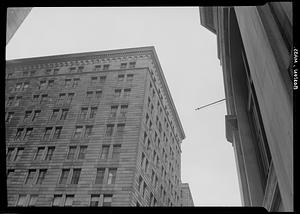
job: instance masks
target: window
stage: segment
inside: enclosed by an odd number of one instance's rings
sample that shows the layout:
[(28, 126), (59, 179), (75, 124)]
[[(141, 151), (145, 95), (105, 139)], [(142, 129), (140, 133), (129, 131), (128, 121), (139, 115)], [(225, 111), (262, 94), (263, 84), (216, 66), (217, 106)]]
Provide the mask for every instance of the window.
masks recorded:
[(47, 94), (43, 94), (42, 93), (40, 102), (41, 104), (46, 102), (48, 97), (48, 95)]
[(96, 84), (97, 82), (97, 78), (98, 77), (94, 76), (92, 77), (91, 78), (91, 84)]
[(80, 146), (78, 157), (78, 159), (82, 160), (83, 159), (85, 158), (86, 150), (87, 150), (87, 146)]
[(126, 80), (129, 81), (133, 81), (133, 76), (135, 75), (131, 74), (127, 74), (127, 76)]
[(25, 123), (28, 119), (29, 121), (29, 119), (31, 115), (32, 111), (25, 111), (24, 120)]
[(104, 64), (103, 69), (104, 70), (108, 70), (109, 68), (109, 64)]
[(30, 198), (28, 206), (35, 206), (36, 203), (38, 198), (38, 195), (30, 195)]
[(67, 156), (67, 159), (70, 160), (74, 159), (76, 150), (76, 146), (70, 146), (69, 149)]
[(14, 159), (14, 161), (16, 161), (20, 160), (21, 157), (23, 153), (24, 149), (25, 148), (18, 148), (17, 151), (17, 153)]
[(12, 178), (14, 174), (15, 170), (13, 169), (8, 169), (7, 172), (7, 180), (9, 183)]
[(62, 128), (63, 127), (55, 127), (55, 131), (53, 137), (53, 139), (59, 139), (61, 134)]
[(86, 95), (86, 99), (91, 99), (93, 95), (93, 91), (87, 91)]
[(130, 62), (129, 64), (129, 68), (135, 68), (136, 62)]
[(41, 169), (40, 168), (39, 173), (37, 181), (37, 184), (42, 184), (43, 180), (44, 181), (47, 171), (47, 169)]
[(114, 184), (116, 179), (116, 175), (117, 169), (115, 168), (110, 168), (108, 174), (108, 179), (107, 184)]
[(43, 155), (45, 147), (38, 147), (37, 150), (36, 154), (34, 158), (34, 160), (42, 160)]
[(112, 199), (113, 195), (107, 195), (105, 194), (103, 198), (103, 206), (111, 206), (112, 202)]
[(74, 198), (74, 195), (66, 195), (65, 206), (72, 206)]
[(95, 65), (95, 71), (100, 71), (101, 67), (101, 65)]
[(74, 138), (76, 139), (80, 138), (82, 133), (83, 127), (81, 126), (76, 126), (76, 129), (74, 134)]
[(24, 92), (29, 86), (29, 82), (24, 82), (22, 91), (23, 90)]
[(122, 74), (119, 74), (118, 77), (118, 81), (123, 81), (124, 80), (124, 76), (126, 75)]
[(96, 194), (92, 194), (91, 196), (90, 205), (91, 207), (98, 206), (99, 202), (100, 195)]
[(123, 124), (117, 124), (117, 136), (119, 136), (123, 135), (124, 130), (125, 126), (125, 124), (121, 123)]
[(73, 81), (73, 88), (76, 88), (78, 85), (80, 81), (80, 79), (78, 78), (74, 78)]
[(81, 169), (74, 169), (73, 171), (73, 175), (71, 180), (71, 184), (78, 184), (79, 179), (80, 177)]
[(115, 89), (115, 95), (116, 97), (120, 97), (121, 93), (121, 89)]
[(58, 67), (57, 69), (54, 69), (53, 71), (53, 75), (57, 75), (59, 71)]
[(35, 178), (36, 170), (37, 169), (29, 169), (28, 172), (27, 177), (25, 183), (26, 184), (33, 184), (34, 178)]
[(26, 204), (26, 200), (27, 198), (25, 194), (23, 194), (19, 195), (19, 196), (16, 206), (25, 206)]
[(92, 119), (96, 116), (97, 108), (98, 107), (91, 107), (90, 115), (89, 118)]
[(62, 113), (60, 119), (61, 120), (65, 120), (67, 117), (69, 109), (62, 109)]
[(120, 68), (123, 69), (125, 69), (127, 67), (127, 63), (121, 63), (121, 64)]
[(47, 127), (46, 126), (44, 135), (43, 140), (48, 141), (46, 140), (50, 140), (50, 136), (52, 131), (52, 127)]
[(125, 117), (127, 112), (128, 106), (129, 105), (121, 105), (121, 111), (120, 112), (122, 117)]
[(106, 79), (106, 76), (100, 76), (100, 83), (104, 83)]
[(17, 131), (15, 138), (15, 141), (20, 141), (23, 133), (24, 128), (18, 128)]
[(140, 175), (138, 182), (138, 191), (140, 192), (143, 181), (142, 177)]
[(14, 148), (8, 148), (7, 154), (6, 157), (7, 161), (9, 161), (13, 160), (13, 156)]
[(105, 168), (97, 168), (97, 172), (96, 177), (95, 184), (103, 184), (104, 178)]
[(88, 111), (88, 108), (81, 108), (80, 119), (85, 119)]
[(35, 121), (38, 116), (40, 115), (41, 111), (42, 110), (38, 110), (34, 111), (34, 112), (33, 116), (32, 121)]
[(64, 102), (66, 95), (65, 93), (61, 93), (60, 92), (59, 97), (58, 103), (61, 104)]
[(74, 96), (74, 93), (68, 93), (68, 100), (67, 101), (69, 105), (72, 101)]
[(107, 127), (106, 132), (106, 136), (112, 136), (113, 132), (114, 125), (112, 124), (108, 124)]
[(119, 159), (119, 157), (121, 149), (121, 145), (113, 145), (113, 148), (112, 159)]
[(91, 136), (92, 135), (92, 131), (93, 127), (92, 125), (87, 125), (86, 127), (84, 136), (87, 137)]
[(11, 106), (13, 104), (14, 98), (13, 96), (8, 98), (7, 106)]
[(54, 85), (54, 80), (49, 80), (48, 83), (48, 88), (52, 88)]
[(62, 171), (60, 179), (59, 184), (66, 184), (70, 170), (71, 169), (62, 169)]
[(53, 109), (52, 114), (50, 120), (52, 120), (53, 121), (57, 119), (59, 113), (59, 109)]
[(16, 99), (15, 106), (19, 106), (20, 102), (22, 98), (22, 96), (17, 96)]
[(99, 99), (101, 98), (102, 94), (102, 90), (97, 90), (96, 93), (96, 98)]
[(52, 206), (61, 206), (62, 196), (63, 195), (54, 195)]
[(84, 66), (79, 66), (77, 70), (78, 74), (79, 73), (83, 72)]
[(70, 67), (69, 70), (70, 73), (75, 71), (76, 68), (74, 67)]
[(130, 96), (131, 89), (124, 89), (124, 97), (126, 97)]
[(111, 109), (110, 116), (112, 117), (116, 117), (118, 106), (116, 105), (112, 106), (111, 105)]
[(48, 147), (47, 153), (45, 159), (46, 160), (51, 160), (55, 149), (55, 147)]
[(108, 158), (109, 149), (109, 145), (102, 145), (102, 152), (100, 158), (104, 160)]
[(16, 92), (21, 91), (22, 85), (22, 83), (17, 83), (15, 87), (15, 90)]
[(28, 140), (29, 136), (30, 137), (33, 130), (33, 128), (27, 128), (25, 134), (23, 141), (24, 139), (24, 141)]

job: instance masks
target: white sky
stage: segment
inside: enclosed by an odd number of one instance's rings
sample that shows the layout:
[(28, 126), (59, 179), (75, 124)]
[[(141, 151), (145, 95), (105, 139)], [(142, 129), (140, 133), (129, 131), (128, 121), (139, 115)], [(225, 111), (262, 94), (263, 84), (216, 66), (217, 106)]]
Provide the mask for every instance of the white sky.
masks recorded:
[(224, 98), (224, 90), (222, 72), (217, 55), (217, 45), (216, 36), (201, 25), (198, 7), (139, 7), (97, 8), (34, 8), (15, 34), (6, 47), (6, 60), (21, 58), (85, 52), (149, 46), (155, 46), (156, 51), (187, 138), (182, 143), (182, 166), (181, 176), (182, 182), (187, 182), (190, 186), (195, 206), (241, 206), (240, 196), (233, 148), (230, 143), (225, 140), (225, 123), (224, 118), (226, 111), (225, 102), (223, 102), (198, 111), (193, 110), (198, 107)]

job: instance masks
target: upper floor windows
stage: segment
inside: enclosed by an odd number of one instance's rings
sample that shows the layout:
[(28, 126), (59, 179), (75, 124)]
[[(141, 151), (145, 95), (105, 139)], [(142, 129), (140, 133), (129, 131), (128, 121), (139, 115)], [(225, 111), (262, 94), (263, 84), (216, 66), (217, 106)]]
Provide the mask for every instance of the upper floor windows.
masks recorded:
[(130, 62), (129, 64), (129, 68), (135, 68), (136, 64), (136, 62)]
[(126, 81), (133, 81), (133, 79), (134, 75), (132, 74), (127, 74), (126, 77)]
[(10, 122), (13, 117), (14, 113), (15, 112), (8, 112), (6, 115), (5, 122), (8, 123)]
[(41, 80), (39, 85), (39, 89), (41, 90), (45, 89), (49, 88), (48, 89), (53, 87), (54, 85), (54, 80), (50, 80), (46, 81), (47, 80)]
[(127, 63), (121, 63), (120, 67), (121, 69), (125, 69), (127, 67)]
[(24, 91), (29, 87), (29, 82), (24, 82), (20, 83), (16, 83), (14, 90), (15, 92), (19, 92)]
[(111, 65), (107, 64), (104, 64), (103, 66), (103, 70), (106, 70), (104, 71), (109, 70), (109, 66)]
[[(123, 135), (125, 127), (125, 124), (123, 123), (119, 123), (118, 125), (117, 123), (116, 132), (116, 136), (120, 136)], [(116, 125), (112, 124), (108, 124), (106, 128), (106, 133), (105, 135), (109, 137), (109, 136), (113, 136), (114, 130), (114, 126)]]
[[(85, 126), (77, 126), (75, 127), (75, 131), (73, 137), (75, 139), (81, 139), (79, 138), (84, 137), (86, 138), (91, 136), (92, 135), (92, 131), (93, 127), (92, 125), (87, 125)], [(83, 134), (84, 132), (84, 136)]]

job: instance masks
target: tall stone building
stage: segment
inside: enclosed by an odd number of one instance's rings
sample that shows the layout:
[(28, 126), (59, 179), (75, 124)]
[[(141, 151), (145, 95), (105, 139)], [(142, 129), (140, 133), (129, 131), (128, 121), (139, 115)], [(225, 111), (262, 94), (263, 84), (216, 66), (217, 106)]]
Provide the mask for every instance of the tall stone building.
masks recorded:
[(223, 70), (227, 112), (225, 119), (226, 123), (226, 136), (228, 141), (232, 143), (237, 161), (237, 166), (243, 205), (248, 206), (262, 206), (271, 211), (293, 211), (293, 98), (293, 74), (291, 69), (293, 46), (292, 29), (293, 25), (292, 18), (292, 2), (272, 2), (261, 6), (209, 7), (200, 7), (200, 17), (202, 25), (217, 35), (218, 54)]
[(187, 206), (185, 207), (194, 206), (194, 204), (192, 196), (189, 185), (187, 184), (189, 183), (182, 183), (181, 186), (181, 190), (182, 206)]
[(11, 60), (6, 63), (6, 129), (8, 206), (181, 206), (180, 184), (181, 152), (181, 143), (185, 135), (159, 62), (154, 47), (136, 48), (64, 55)]

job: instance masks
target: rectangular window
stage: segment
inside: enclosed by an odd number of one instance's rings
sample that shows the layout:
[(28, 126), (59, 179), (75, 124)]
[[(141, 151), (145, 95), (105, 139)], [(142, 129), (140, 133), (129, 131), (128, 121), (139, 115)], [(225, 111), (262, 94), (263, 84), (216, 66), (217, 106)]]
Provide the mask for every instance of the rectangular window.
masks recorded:
[(70, 170), (71, 169), (62, 169), (62, 171), (60, 179), (59, 184), (66, 184)]
[(66, 120), (69, 110), (70, 109), (62, 109), (62, 113), (60, 119), (61, 120)]
[(44, 141), (50, 140), (51, 133), (52, 131), (52, 127), (47, 127), (46, 126), (44, 135), (43, 140), (46, 140)]
[(28, 140), (32, 133), (33, 129), (34, 128), (27, 128), (25, 133), (23, 141), (24, 139), (24, 141)]
[(115, 168), (110, 168), (108, 174), (108, 179), (107, 184), (115, 184), (116, 176), (117, 169)]
[(71, 184), (78, 184), (79, 178), (80, 178), (81, 170), (82, 169), (74, 169), (73, 171), (73, 175), (71, 180)]
[(61, 206), (62, 196), (63, 195), (54, 195), (52, 206)]
[(15, 141), (20, 141), (24, 130), (24, 128), (18, 128), (17, 131), (15, 138)]
[(48, 83), (48, 88), (52, 88), (54, 85), (54, 80), (49, 80)]
[(77, 70), (78, 74), (79, 73), (83, 72), (84, 68), (84, 66), (79, 66)]
[(55, 149), (55, 147), (48, 147), (47, 153), (45, 159), (46, 160), (51, 160)]
[(38, 118), (39, 114), (40, 116), (41, 110), (36, 110), (36, 112), (35, 110), (32, 118), (32, 122), (33, 121), (37, 120), (35, 119)]
[(120, 82), (124, 80), (124, 76), (126, 75), (123, 74), (119, 74), (118, 77), (118, 81), (120, 81)]
[(45, 147), (38, 147), (37, 150), (36, 154), (34, 158), (34, 160), (38, 160), (38, 161), (42, 160), (43, 155)]
[(93, 127), (92, 125), (87, 125), (85, 129), (85, 133), (84, 136), (86, 137), (90, 137), (92, 135), (92, 131)]
[(98, 107), (91, 107), (90, 115), (89, 118), (92, 119), (96, 116), (97, 108)]
[(130, 96), (131, 89), (124, 89), (124, 97), (126, 97)]
[(60, 104), (64, 103), (65, 97), (66, 99), (66, 94), (65, 93), (61, 93), (60, 92), (59, 97), (58, 103)]
[(70, 74), (72, 72), (75, 72), (76, 68), (74, 67), (70, 67), (69, 70)]
[(108, 124), (106, 130), (106, 136), (112, 136), (113, 132), (114, 125), (112, 124)]
[(74, 195), (66, 195), (65, 206), (72, 206), (74, 198)]
[(68, 98), (67, 101), (69, 105), (72, 101), (75, 94), (73, 93), (68, 93)]
[(86, 99), (91, 99), (93, 95), (93, 91), (87, 91), (86, 95)]
[(81, 136), (83, 128), (82, 126), (76, 126), (75, 133), (74, 132), (74, 137), (75, 139), (79, 139)]
[(115, 89), (115, 97), (120, 97), (121, 93), (121, 89)]
[(101, 65), (95, 65), (95, 71), (100, 71), (101, 67)]
[(99, 201), (100, 195), (96, 194), (92, 194), (91, 196), (90, 205), (91, 207), (95, 207), (96, 206), (97, 207), (99, 203)]
[(25, 194), (23, 194), (19, 195), (19, 196), (16, 206), (25, 206), (26, 205), (27, 197)]
[(7, 154), (6, 158), (8, 162), (9, 161), (13, 160), (13, 154), (15, 149), (13, 148), (8, 148)]
[(22, 98), (22, 96), (18, 96), (16, 97), (15, 106), (19, 106), (20, 102)]
[(106, 76), (100, 76), (100, 83), (104, 83), (106, 79)]
[(70, 146), (69, 149), (67, 157), (68, 160), (73, 160), (75, 158), (76, 146)]
[(55, 131), (53, 137), (53, 139), (59, 139), (61, 134), (62, 128), (63, 127), (55, 127)]
[(37, 183), (35, 184), (42, 184), (45, 178), (47, 171), (47, 169), (40, 169), (39, 171), (38, 180), (37, 178)]
[(104, 160), (108, 158), (109, 150), (109, 145), (102, 145), (102, 152), (100, 157), (103, 161)]
[(105, 168), (97, 168), (97, 172), (96, 177), (95, 184), (103, 184), (104, 178)]
[(23, 77), (27, 77), (29, 73), (27, 72), (29, 71), (24, 71), (23, 73)]
[(29, 120), (30, 116), (31, 118), (32, 111), (25, 111), (24, 120), (23, 119), (24, 122)]
[(30, 198), (28, 206), (35, 206), (38, 198), (38, 195), (30, 195)]
[(125, 124), (123, 123), (119, 124), (117, 124), (117, 136), (119, 136), (123, 135), (125, 126)]
[(112, 159), (117, 159), (115, 160), (119, 159), (121, 149), (121, 145), (113, 145), (113, 148)]
[(97, 83), (97, 79), (99, 79), (95, 76), (94, 76), (92, 77), (91, 78), (91, 84), (93, 84), (93, 85)]
[(81, 160), (85, 158), (86, 150), (87, 150), (87, 146), (80, 146), (78, 158), (79, 159)]
[(9, 183), (13, 176), (15, 171), (14, 169), (8, 169), (7, 172), (7, 182)]
[(102, 94), (102, 90), (97, 90), (96, 93), (96, 98), (99, 99), (101, 98)]
[(51, 69), (46, 69), (45, 72), (46, 75), (49, 75), (51, 73)]
[(36, 170), (34, 169), (29, 169), (28, 172), (27, 177), (25, 183), (26, 184), (33, 184), (36, 172)]
[(127, 74), (126, 81), (133, 81), (133, 76), (135, 75), (131, 74)]
[(123, 69), (125, 69), (127, 67), (127, 63), (121, 63), (121, 64), (120, 68)]
[(16, 161), (20, 160), (21, 157), (23, 153), (24, 149), (25, 148), (18, 148), (17, 151), (14, 161)]
[(120, 114), (121, 112), (121, 117), (125, 117), (127, 112), (128, 106), (129, 105), (121, 105), (121, 109)]
[(81, 108), (80, 119), (86, 119), (87, 111), (88, 113), (88, 108)]
[(103, 69), (104, 70), (108, 70), (109, 68), (109, 64), (104, 64)]
[(16, 92), (21, 91), (22, 85), (22, 83), (17, 83), (15, 87), (15, 90)]
[(54, 121), (58, 118), (59, 110), (60, 109), (53, 109), (52, 114), (50, 120)]
[(117, 113), (118, 106), (116, 105), (112, 106), (111, 105), (111, 109), (110, 116), (112, 117), (116, 117)]
[(130, 62), (129, 64), (129, 68), (135, 68), (136, 64), (136, 62)]
[(48, 98), (48, 95), (47, 94), (43, 94), (42, 93), (40, 102), (41, 104), (46, 102)]
[(78, 78), (74, 78), (73, 81), (73, 86), (71, 87), (76, 88), (77, 87), (80, 81), (80, 79)]
[(14, 99), (13, 95), (12, 97), (9, 97), (8, 99), (7, 106), (12, 106)]
[(103, 200), (103, 206), (110, 207), (112, 203), (112, 199), (113, 195), (109, 194), (111, 195), (105, 194), (104, 193)]
[(59, 69), (54, 69), (53, 71), (53, 75), (57, 75), (59, 71)]
[(29, 82), (24, 82), (22, 91), (25, 91), (29, 86)]

